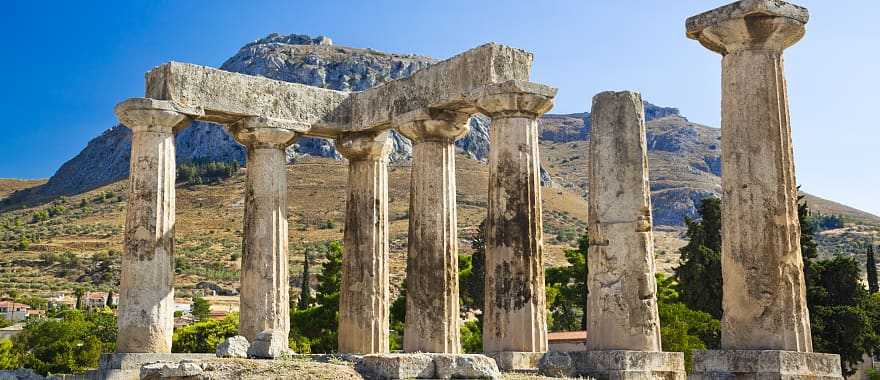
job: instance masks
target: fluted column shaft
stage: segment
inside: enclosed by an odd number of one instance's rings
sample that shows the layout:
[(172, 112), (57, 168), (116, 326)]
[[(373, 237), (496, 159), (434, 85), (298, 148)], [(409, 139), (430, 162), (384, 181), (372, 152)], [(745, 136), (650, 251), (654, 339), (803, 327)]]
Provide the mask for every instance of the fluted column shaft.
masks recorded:
[(537, 118), (552, 107), (552, 97), (525, 93), (500, 93), (487, 96), (479, 100), (478, 105), (492, 118), (489, 159), (489, 175), (486, 262), (485, 303), (483, 327), (483, 347), (485, 352), (539, 352), (548, 351), (544, 281), (542, 214), (540, 178), (540, 165)]
[(339, 303), (339, 321), (338, 344), (339, 352), (364, 354), (385, 353), (389, 351), (389, 266), (388, 213), (388, 158), (392, 145), (387, 133), (367, 133), (347, 135), (337, 140), (337, 149), (349, 162), (349, 167), (343, 252), (342, 282)]
[(458, 266), (458, 253), (454, 141), (468, 133), (468, 115), (450, 112), (427, 111), (413, 120), (398, 123), (399, 131), (413, 141), (406, 290), (407, 294), (406, 321), (404, 336), (404, 352), (460, 353)]
[(173, 327), (174, 297), (173, 284), (176, 168), (175, 161), (174, 129), (187, 126), (190, 120), (183, 114), (177, 112), (165, 102), (140, 99), (126, 101), (117, 106), (116, 112), (123, 123), (133, 131), (131, 153), (127, 211), (125, 223), (124, 252), (121, 263), (121, 278), (119, 291), (117, 352), (170, 352)]
[(262, 118), (254, 117), (245, 119), (231, 127), (234, 137), (247, 148), (247, 161), (245, 190), (244, 249), (242, 260), (239, 333), (252, 342), (260, 332), (272, 332), (272, 345), (278, 345), (269, 352), (286, 351), (290, 327), (289, 318), (288, 248), (287, 181), (287, 160), (285, 150), (296, 138), (296, 133), (286, 129), (269, 127)]
[(625, 350), (657, 352), (661, 350), (660, 324), (657, 306), (654, 253), (644, 111), (641, 95), (635, 92), (602, 92), (593, 98), (590, 150), (589, 232), (590, 239), (587, 286), (589, 290), (586, 312), (588, 350)]
[(688, 20), (688, 35), (722, 55), (722, 231), (723, 306), (722, 331), (722, 347), (726, 349), (767, 349), (812, 352), (809, 318), (806, 303), (796, 199), (797, 195), (792, 148), (787, 94), (782, 55), (784, 49), (794, 44), (803, 36), (807, 15), (806, 10), (783, 2), (776, 2), (756, 10), (747, 9), (754, 3), (737, 3), (730, 5), (722, 12), (709, 12)]

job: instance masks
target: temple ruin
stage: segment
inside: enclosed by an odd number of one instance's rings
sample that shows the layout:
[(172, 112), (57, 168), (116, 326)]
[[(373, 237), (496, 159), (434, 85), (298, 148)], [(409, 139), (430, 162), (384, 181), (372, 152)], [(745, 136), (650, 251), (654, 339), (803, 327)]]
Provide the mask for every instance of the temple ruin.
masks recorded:
[(532, 54), (496, 44), (486, 44), (403, 78), (363, 92), (348, 93), (232, 73), (206, 67), (170, 62), (147, 73), (146, 97), (126, 100), (115, 108), (120, 120), (133, 131), (129, 200), (119, 310), (118, 352), (170, 352), (172, 324), (175, 182), (174, 135), (195, 119), (222, 124), (247, 150), (247, 176), (245, 193), (244, 248), (241, 284), (241, 334), (252, 341), (260, 334), (271, 337), (270, 358), (285, 352), (290, 328), (288, 314), (288, 238), (285, 148), (301, 136), (332, 138), (349, 164), (349, 187), (346, 206), (339, 342), (341, 352), (364, 354), (388, 352), (389, 273), (388, 275), (388, 129), (395, 129), (413, 141), (408, 266), (408, 301), (404, 347), (406, 352), (459, 353), (458, 254), (454, 142), (468, 132), (468, 118), (479, 112), (494, 118), (490, 188), (489, 291), (486, 343), (492, 351), (546, 352), (546, 344), (537, 118), (551, 108), (556, 89), (529, 81)]
[[(119, 119), (133, 131), (129, 196), (120, 287), (118, 353), (169, 353), (172, 333), (175, 202), (175, 134), (196, 120), (222, 124), (247, 150), (240, 334), (265, 346), (258, 356), (274, 358), (288, 351), (288, 245), (286, 148), (302, 135), (333, 139), (349, 166), (339, 318), (339, 350), (344, 353), (386, 355), (389, 348), (388, 130), (394, 129), (413, 141), (407, 269), (407, 312), (403, 346), (406, 353), (460, 354), (457, 223), (454, 142), (468, 132), (468, 119), (479, 112), (492, 119), (489, 164), (485, 302), (483, 334), (484, 351), (503, 369), (538, 368), (549, 374), (649, 379), (684, 379), (683, 354), (662, 352), (657, 304), (644, 116), (640, 94), (632, 92), (605, 92), (594, 97), (591, 149), (589, 286), (587, 351), (547, 356), (538, 118), (552, 107), (556, 88), (529, 82), (532, 54), (498, 44), (486, 44), (397, 80), (360, 92), (341, 92), (175, 62), (165, 63), (146, 74), (146, 97), (126, 100), (115, 108)], [(805, 301), (787, 97), (781, 52), (802, 38), (809, 13), (803, 8), (777, 0), (743, 0), (687, 19), (687, 36), (722, 55), (723, 289), (722, 350), (695, 353), (695, 379), (738, 378), (841, 378), (838, 356), (812, 353), (809, 319)]]

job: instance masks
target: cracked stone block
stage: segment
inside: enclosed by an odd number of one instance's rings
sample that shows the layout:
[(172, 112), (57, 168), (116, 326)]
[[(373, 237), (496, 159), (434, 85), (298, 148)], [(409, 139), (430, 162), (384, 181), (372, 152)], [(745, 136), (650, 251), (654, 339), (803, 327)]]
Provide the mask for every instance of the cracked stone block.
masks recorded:
[(217, 357), (236, 358), (246, 358), (250, 344), (244, 336), (236, 335), (238, 336), (229, 337), (217, 346), (216, 351)]
[(289, 348), (287, 339), (282, 339), (281, 334), (277, 334), (270, 330), (266, 330), (258, 334), (255, 340), (248, 349), (247, 354), (248, 357), (257, 358), (265, 358), (272, 359), (277, 358), (291, 351)]
[(414, 353), (416, 354), (381, 354), (365, 355), (359, 366), (362, 371), (372, 375), (379, 379), (393, 379), (434, 378), (435, 370), (433, 359), (429, 354)]
[(501, 379), (501, 374), (494, 360), (484, 355), (476, 354), (433, 354), (435, 373), (436, 378), (445, 379)]

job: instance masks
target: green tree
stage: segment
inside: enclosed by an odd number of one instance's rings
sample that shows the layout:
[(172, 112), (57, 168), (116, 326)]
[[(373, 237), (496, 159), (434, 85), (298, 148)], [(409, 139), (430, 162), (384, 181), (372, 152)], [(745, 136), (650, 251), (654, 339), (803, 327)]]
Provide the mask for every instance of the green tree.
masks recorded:
[(239, 322), (239, 315), (236, 313), (226, 315), (223, 320), (215, 320), (209, 319), (197, 322), (175, 330), (172, 337), (172, 351), (178, 353), (214, 353), (218, 345), (228, 338), (238, 334)]
[(877, 293), (880, 289), (878, 286), (877, 265), (875, 260), (873, 244), (869, 243), (867, 247), (866, 256), (866, 266), (867, 280), (870, 294)]
[(401, 291), (397, 298), (392, 303), (390, 307), (390, 334), (389, 336), (390, 350), (394, 351), (402, 349), (403, 338), (405, 326), (406, 306), (406, 294), (405, 281), (403, 286), (401, 287)]
[(86, 313), (78, 310), (73, 310), (64, 313), (61, 319), (39, 319), (28, 322), (23, 332), (13, 338), (13, 351), (17, 357), (20, 365), (44, 375), (51, 373), (79, 373), (97, 366), (99, 357), (102, 352), (111, 352), (115, 350), (116, 330), (116, 319), (112, 314), (104, 310)]
[(209, 319), (210, 313), (210, 305), (205, 299), (200, 296), (195, 296), (192, 300), (191, 308), (191, 312), (194, 318), (199, 321), (204, 321)]
[(77, 287), (74, 292), (75, 294), (76, 299), (75, 308), (81, 311), (84, 307), (83, 301), (83, 297), (85, 294), (85, 289), (82, 287)]
[(486, 219), (484, 219), (479, 226), (477, 234), (472, 238), (471, 245), (473, 252), (471, 256), (467, 256), (459, 255), (459, 281), (461, 304), (464, 307), (474, 310), (480, 310), (484, 309), (485, 269)]
[(13, 323), (9, 320), (4, 317), (5, 316), (0, 315), (0, 328), (4, 328), (12, 325)]
[(325, 254), (326, 261), (321, 264), (322, 270), (317, 277), (319, 284), (316, 290), (316, 304), (310, 307), (291, 311), (291, 333), (289, 341), (290, 346), (299, 352), (322, 353), (332, 353), (337, 351), (338, 310), (339, 306), (339, 292), (341, 284), (342, 256), (342, 247), (339, 242), (333, 241), (316, 247)]
[(716, 319), (721, 319), (722, 310), (721, 239), (720, 231), (721, 227), (721, 201), (717, 197), (704, 198), (698, 209), (700, 220), (686, 219), (688, 244), (680, 249), (681, 259), (681, 265), (675, 269), (675, 276), (678, 283), (679, 299), (691, 309), (708, 313)]
[(461, 324), (460, 331), (460, 340), (463, 352), (466, 353), (483, 353), (482, 340), (482, 330), (480, 321), (476, 320), (470, 320)]
[(0, 340), (0, 370), (10, 370), (19, 368), (19, 364), (17, 356), (13, 350), (12, 342), (8, 339)]
[(548, 313), (548, 330), (553, 331), (573, 331), (586, 329), (586, 321), (585, 308), (588, 291), (586, 283), (588, 272), (587, 262), (589, 246), (589, 236), (586, 234), (578, 239), (578, 248), (565, 250), (566, 259), (569, 265), (564, 267), (553, 267), (545, 270), (545, 288)]
[(683, 352), (685, 356), (685, 363), (689, 372), (693, 367), (692, 350), (701, 349), (714, 349), (720, 347), (720, 322), (709, 314), (701, 311), (693, 310), (679, 300), (679, 295), (676, 289), (676, 284), (673, 277), (667, 277), (660, 273), (656, 274), (658, 290), (657, 294), (659, 315), (661, 322), (662, 347), (664, 351), (673, 352)]
[(310, 273), (310, 249), (307, 247), (304, 253), (304, 260), (302, 274), (301, 287), (300, 298), (298, 306), (298, 309), (304, 310), (311, 306), (311, 289), (309, 285)]
[(880, 352), (880, 303), (877, 298), (870, 295), (860, 282), (861, 268), (857, 261), (851, 257), (837, 256), (831, 259), (814, 262), (811, 267), (811, 277), (807, 294), (813, 337), (813, 346), (816, 351), (840, 354), (845, 374), (850, 375), (861, 361), (864, 353), (870, 354)]

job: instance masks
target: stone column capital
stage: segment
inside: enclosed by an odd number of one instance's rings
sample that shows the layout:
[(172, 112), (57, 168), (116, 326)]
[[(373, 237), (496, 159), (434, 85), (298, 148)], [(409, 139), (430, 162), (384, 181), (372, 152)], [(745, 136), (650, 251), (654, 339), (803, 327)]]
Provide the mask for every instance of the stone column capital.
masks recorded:
[(493, 119), (509, 117), (523, 117), (535, 119), (547, 112), (553, 107), (553, 99), (557, 92), (555, 88), (539, 84), (521, 81), (509, 81), (485, 87), (475, 96), (474, 102), (478, 109)]
[(745, 50), (767, 50), (780, 52), (798, 42), (805, 35), (805, 25), (810, 18), (807, 9), (784, 1), (774, 0), (742, 0), (686, 19), (686, 37), (699, 41), (705, 47), (723, 55)]
[(231, 133), (236, 140), (250, 149), (253, 148), (270, 148), (283, 149), (292, 144), (299, 135), (304, 131), (308, 129), (307, 125), (289, 122), (258, 116), (252, 116), (243, 118), (229, 127)]
[(345, 134), (336, 139), (336, 148), (338, 152), (350, 161), (371, 160), (382, 160), (387, 158), (392, 148), (392, 142), (387, 131), (381, 132), (355, 132)]
[(187, 109), (176, 106), (173, 102), (146, 98), (130, 98), (116, 105), (114, 112), (123, 125), (134, 131), (144, 131), (165, 132), (169, 133), (176, 132), (188, 126), (192, 119), (203, 115), (203, 111), (197, 108)]
[(394, 123), (400, 133), (411, 140), (415, 143), (428, 141), (453, 142), (465, 136), (469, 130), (469, 124), (470, 114), (456, 111), (435, 109), (422, 109), (416, 111), (410, 112), (395, 118)]

